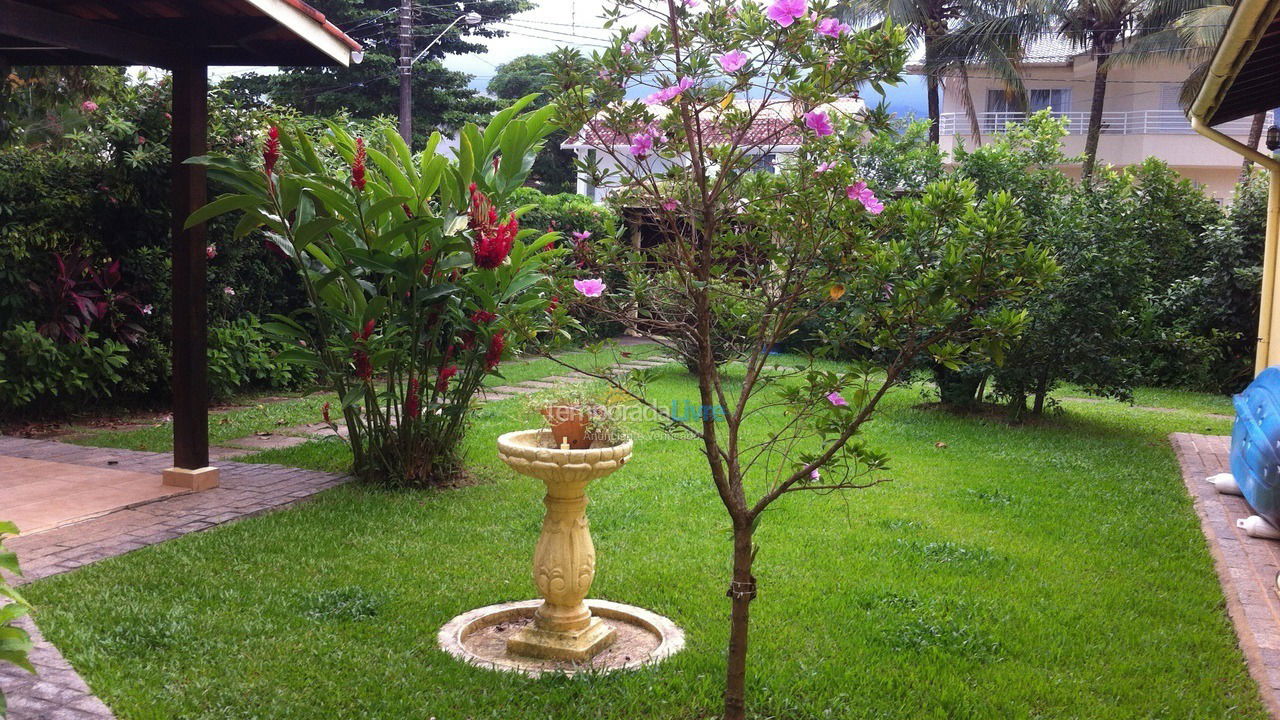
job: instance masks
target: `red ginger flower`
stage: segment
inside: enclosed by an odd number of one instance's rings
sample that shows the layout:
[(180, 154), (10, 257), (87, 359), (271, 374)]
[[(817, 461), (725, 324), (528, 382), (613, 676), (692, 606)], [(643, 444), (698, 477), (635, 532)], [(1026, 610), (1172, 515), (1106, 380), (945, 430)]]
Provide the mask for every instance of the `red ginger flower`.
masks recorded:
[(419, 383), (417, 378), (410, 378), (405, 403), (405, 416), (416, 418), (420, 416), (419, 389)]
[(469, 187), (470, 198), (469, 217), (469, 227), (476, 232), (477, 237), (486, 234), (492, 233), (498, 225), (498, 215), (496, 209), (484, 193), (479, 191), (475, 183), (471, 183)]
[(446, 392), (450, 379), (457, 374), (458, 370), (457, 365), (451, 365), (441, 368), (437, 379), (436, 388), (437, 392)]
[(495, 319), (497, 317), (492, 313), (485, 310), (478, 310), (470, 316), (472, 322), (478, 325), (487, 324)]
[(506, 222), (500, 225), (491, 233), (479, 233), (473, 245), (473, 252), (476, 266), (483, 269), (493, 269), (501, 265), (510, 252), (519, 228), (514, 213), (510, 213)]
[(361, 349), (352, 350), (352, 355), (355, 365), (355, 376), (363, 380), (370, 380), (373, 370), (371, 362), (367, 353)]
[(366, 186), (366, 170), (365, 165), (367, 155), (363, 138), (359, 137), (356, 140), (356, 150), (351, 169), (351, 184), (358, 191), (363, 191)]
[(363, 327), (362, 331), (352, 331), (352, 337), (356, 342), (367, 340), (370, 338), (375, 327), (376, 321), (375, 319), (370, 319)]
[(271, 126), (268, 130), (265, 144), (263, 152), (264, 168), (267, 175), (273, 173), (276, 164), (279, 158), (280, 152), (279, 129), (275, 126)]
[(330, 402), (325, 402), (322, 409), (323, 419), (326, 424), (331, 424), (330, 407)]
[(492, 337), (485, 357), (486, 371), (492, 371), (497, 367), (501, 360), (502, 353), (505, 346), (504, 331), (498, 330)]

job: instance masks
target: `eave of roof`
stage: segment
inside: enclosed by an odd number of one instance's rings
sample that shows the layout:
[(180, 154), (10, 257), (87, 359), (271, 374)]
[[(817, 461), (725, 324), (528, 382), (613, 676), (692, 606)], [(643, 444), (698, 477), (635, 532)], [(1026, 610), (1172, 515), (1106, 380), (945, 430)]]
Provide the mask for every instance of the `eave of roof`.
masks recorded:
[(324, 15), (300, 0), (111, 0), (0, 0), (0, 59), (15, 65), (85, 65), (138, 64), (171, 67), (181, 64), (230, 65), (298, 65), (349, 64), (360, 45), (327, 20)]
[(1212, 126), (1258, 113), (1280, 105), (1280, 11), (1280, 0), (1240, 0), (1233, 10), (1199, 93), (1188, 114)]

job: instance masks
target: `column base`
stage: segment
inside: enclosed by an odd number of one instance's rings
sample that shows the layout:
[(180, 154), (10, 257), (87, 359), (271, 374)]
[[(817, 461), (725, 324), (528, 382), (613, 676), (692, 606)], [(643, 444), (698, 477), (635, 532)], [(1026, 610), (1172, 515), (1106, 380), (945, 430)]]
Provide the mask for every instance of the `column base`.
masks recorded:
[(199, 491), (215, 488), (219, 486), (220, 471), (215, 467), (206, 467), (195, 469), (179, 468), (175, 467), (163, 470), (162, 481), (163, 485), (189, 489)]
[(592, 617), (586, 628), (578, 631), (550, 631), (539, 629), (536, 624), (527, 626), (509, 639), (506, 646), (509, 653), (521, 656), (578, 662), (585, 662), (614, 643), (617, 631), (599, 617)]

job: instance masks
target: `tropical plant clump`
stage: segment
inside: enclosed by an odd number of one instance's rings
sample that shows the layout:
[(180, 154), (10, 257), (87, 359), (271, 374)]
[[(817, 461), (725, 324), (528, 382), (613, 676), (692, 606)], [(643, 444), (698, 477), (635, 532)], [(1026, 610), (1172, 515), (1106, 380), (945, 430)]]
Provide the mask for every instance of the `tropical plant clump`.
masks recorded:
[[(799, 490), (827, 492), (873, 486), (887, 479), (888, 459), (859, 436), (878, 404), (922, 356), (948, 366), (998, 356), (1026, 321), (1017, 301), (1054, 274), (1052, 259), (1023, 238), (1024, 216), (1007, 193), (979, 194), (972, 180), (949, 180), (930, 184), (919, 197), (887, 200), (889, 189), (858, 173), (847, 159), (868, 131), (885, 130), (885, 113), (846, 114), (840, 101), (860, 87), (897, 83), (906, 57), (904, 32), (891, 24), (856, 31), (838, 20), (835, 3), (779, 0), (768, 2), (623, 1), (606, 14), (619, 35), (591, 60), (592, 74), (575, 72), (578, 62), (558, 63), (560, 121), (617, 170), (588, 161), (582, 169), (621, 202), (646, 212), (662, 239), (651, 247), (604, 246), (601, 265), (625, 269), (625, 281), (617, 285), (579, 269), (574, 299), (644, 329), (697, 371), (699, 419), (674, 416), (619, 379), (596, 373), (666, 418), (672, 428), (696, 437), (731, 530), (730, 627), (723, 715), (730, 720), (745, 718), (750, 603), (758, 596), (756, 530), (774, 501)], [(817, 334), (826, 349), (857, 343), (871, 352), (850, 371), (829, 371), (810, 363), (779, 368), (769, 353), (827, 303), (847, 296), (863, 311), (832, 318)], [(748, 322), (732, 357), (718, 357), (717, 307), (741, 306)], [(782, 145), (797, 146), (793, 159), (771, 176), (757, 172), (762, 160)], [(761, 419), (761, 408), (784, 406), (787, 421), (775, 425)]]
[(486, 129), (464, 126), (456, 161), (435, 153), (438, 133), (417, 156), (388, 128), (378, 149), (334, 125), (319, 148), (303, 132), (269, 130), (259, 165), (228, 158), (202, 158), (213, 177), (237, 189), (192, 215), (189, 225), (228, 212), (241, 212), (238, 234), (262, 227), (278, 253), (295, 267), (307, 292), (309, 307), (290, 315), (278, 315), (263, 327), (292, 346), (275, 358), (316, 369), (341, 400), (338, 408), (325, 407), (325, 421), (335, 425), (338, 412), (345, 418), (357, 476), (377, 482), (420, 485), (448, 480), (461, 471), (457, 450), (467, 424), (467, 409), (483, 381), (523, 339), (551, 327), (550, 288), (545, 269), (566, 251), (552, 248), (555, 234), (520, 228), (520, 208), (509, 207), (508, 198), (524, 181), (544, 137), (551, 131), (553, 106), (517, 116), (529, 98), (496, 115)]

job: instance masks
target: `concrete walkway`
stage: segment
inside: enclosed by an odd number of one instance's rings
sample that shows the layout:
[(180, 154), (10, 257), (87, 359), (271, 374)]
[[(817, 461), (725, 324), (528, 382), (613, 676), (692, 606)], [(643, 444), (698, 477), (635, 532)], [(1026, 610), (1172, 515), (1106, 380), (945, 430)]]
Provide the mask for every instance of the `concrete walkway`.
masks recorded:
[(1242, 496), (1220, 494), (1205, 478), (1229, 470), (1230, 437), (1175, 433), (1169, 437), (1181, 466), (1182, 478), (1193, 501), (1222, 585), (1227, 607), (1250, 671), (1273, 718), (1280, 718), (1280, 602), (1276, 582), (1280, 567), (1280, 541), (1251, 538), (1235, 522), (1253, 514)]
[[(239, 463), (220, 459), (221, 478), (220, 487), (196, 493), (155, 493), (133, 502), (111, 505), (109, 500), (99, 501), (100, 510), (51, 524), (48, 529), (8, 540), (7, 547), (18, 554), (24, 576), (13, 580), (20, 585), (164, 541), (293, 504), (349, 480), (347, 476), (273, 465)], [(16, 485), (28, 484), (24, 492), (38, 502), (37, 481), (25, 474), (35, 468), (67, 480), (79, 477), (81, 488), (63, 488), (65, 492), (93, 494), (94, 486), (104, 478), (108, 484), (144, 483), (158, 487), (161, 472), (172, 465), (171, 454), (77, 446), (57, 442), (0, 436), (0, 498), (6, 482)], [(45, 640), (29, 617), (22, 621), (36, 643), (30, 659), (39, 671), (35, 676), (9, 664), (0, 664), (0, 685), (10, 705), (7, 720), (112, 720), (115, 716), (54, 646)], [(548, 383), (539, 380), (485, 389), (479, 401), (503, 400), (540, 389)], [(279, 430), (293, 444), (334, 433), (321, 424)], [(615, 374), (664, 365), (670, 360), (647, 359), (623, 362), (609, 369)], [(42, 503), (55, 515), (62, 496), (46, 494)], [(570, 382), (591, 380), (579, 374), (545, 380)], [(262, 450), (264, 436), (255, 435), (248, 444)], [(219, 449), (232, 452), (253, 452), (242, 447)], [(49, 493), (58, 489), (47, 484), (43, 486)]]

